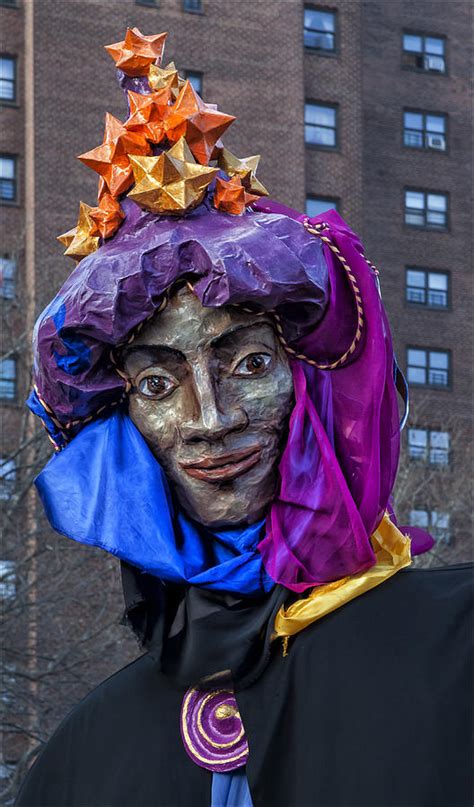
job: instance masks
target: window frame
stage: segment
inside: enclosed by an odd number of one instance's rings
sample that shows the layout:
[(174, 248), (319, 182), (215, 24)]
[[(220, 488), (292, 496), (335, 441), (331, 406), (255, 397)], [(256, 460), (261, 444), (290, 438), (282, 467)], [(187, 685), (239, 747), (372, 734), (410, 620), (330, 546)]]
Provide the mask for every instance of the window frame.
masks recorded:
[[(18, 262), (16, 258), (8, 253), (0, 254), (0, 262), (5, 261), (13, 264), (12, 278), (6, 278), (7, 283), (1, 281), (1, 276), (0, 279), (0, 299), (6, 301), (14, 300), (16, 296), (16, 284), (18, 272)], [(12, 293), (5, 294), (4, 292), (6, 288), (11, 288)]]
[[(449, 115), (443, 112), (410, 107), (404, 107), (402, 111), (402, 147), (412, 152), (434, 153), (447, 156), (449, 153)], [(404, 119), (405, 113), (417, 114), (423, 116), (423, 129), (418, 131), (422, 132), (423, 146), (411, 146), (406, 144), (405, 139), (405, 132), (410, 130), (405, 129), (405, 121)], [(426, 129), (426, 118), (429, 116), (435, 116), (444, 119), (444, 129), (445, 149), (439, 149), (431, 147), (426, 144), (427, 137), (429, 133)]]
[[(16, 405), (18, 394), (18, 360), (16, 356), (9, 356), (1, 361), (11, 361), (14, 363), (14, 373), (12, 378), (5, 378), (0, 376), (0, 403), (3, 405)], [(12, 384), (13, 394), (10, 396), (4, 396), (1, 392), (1, 387), (2, 383), (10, 383)], [(1, 368), (1, 362), (0, 363)]]
[(190, 74), (194, 76), (199, 76), (200, 78), (201, 87), (199, 91), (195, 90), (202, 99), (204, 91), (203, 76), (204, 76), (203, 71), (201, 71), (190, 69), (183, 69), (182, 71), (183, 79), (188, 80)]
[[(445, 470), (451, 468), (452, 459), (451, 432), (424, 426), (412, 425), (407, 430), (406, 444), (408, 457), (410, 461), (417, 464)], [(417, 456), (409, 450), (417, 445), (410, 441), (410, 433), (413, 431), (421, 431), (425, 433), (426, 437), (426, 443), (423, 456)], [(438, 448), (431, 445), (431, 437), (435, 434), (445, 434), (448, 438), (448, 446), (446, 450)], [(438, 462), (431, 459), (432, 451), (441, 451), (446, 457), (446, 462)]]
[[(0, 501), (9, 501), (14, 497), (17, 483), (17, 474), (18, 470), (16, 460), (7, 456), (0, 456)], [(4, 466), (9, 466), (5, 473), (2, 472)], [(7, 479), (10, 475), (11, 479)]]
[[(446, 233), (450, 231), (450, 193), (443, 191), (416, 187), (408, 186), (403, 187), (403, 226), (410, 230), (417, 230), (431, 232)], [(446, 201), (446, 222), (444, 226), (434, 226), (426, 223), (427, 215), (427, 200), (429, 194), (445, 197)], [(407, 208), (406, 203), (406, 196), (408, 192), (423, 194), (424, 198), (424, 204), (423, 208), (424, 224), (411, 224), (406, 221), (407, 210), (415, 211), (415, 208)]]
[[(451, 513), (447, 511), (432, 510), (426, 506), (421, 506), (413, 505), (409, 512), (409, 516), (408, 519), (411, 526), (426, 530), (435, 537), (436, 544), (445, 544), (448, 546), (454, 544), (454, 539), (452, 531), (452, 526)], [(436, 513), (436, 516), (441, 515), (448, 516), (448, 521), (449, 525), (447, 529), (448, 534), (447, 539), (438, 537), (436, 534), (436, 525), (433, 517)], [(427, 517), (427, 525), (420, 526), (412, 523), (413, 519), (413, 512), (425, 513)]]
[[(304, 143), (306, 148), (332, 152), (340, 150), (340, 127), (339, 104), (336, 102), (329, 102), (317, 101), (313, 99), (305, 99), (304, 106)], [(333, 110), (335, 114), (335, 124), (334, 129), (331, 127), (322, 126), (318, 124), (307, 124), (306, 119), (306, 109), (307, 105)], [(330, 146), (328, 145), (313, 143), (306, 140), (306, 126), (311, 126), (325, 129), (334, 130), (335, 138), (335, 144)]]
[[(334, 57), (339, 55), (339, 44), (340, 40), (339, 29), (339, 16), (337, 8), (322, 6), (311, 3), (304, 3), (303, 8), (303, 45), (305, 53), (311, 53), (319, 56)], [(333, 34), (334, 48), (330, 49), (315, 47), (305, 44), (305, 36), (306, 28), (304, 18), (304, 12), (307, 10), (333, 14), (334, 20), (334, 29)], [(307, 29), (311, 31), (316, 29)], [(326, 32), (318, 32), (321, 33), (328, 33)]]
[[(414, 29), (402, 29), (401, 34), (401, 65), (402, 69), (439, 77), (440, 76), (449, 76), (448, 65), (448, 39), (446, 35), (442, 34), (416, 30)], [(423, 66), (419, 67), (415, 65), (406, 64), (404, 61), (404, 53), (415, 53), (410, 51), (406, 51), (404, 47), (404, 35), (411, 36), (416, 36), (422, 38), (422, 50), (420, 54), (423, 60), (426, 55), (440, 56), (437, 54), (431, 54), (426, 52), (425, 47), (426, 39), (432, 38), (443, 41), (444, 47), (443, 60), (444, 58), (444, 71), (430, 71)]]
[(12, 81), (13, 87), (13, 99), (8, 99), (0, 97), (0, 106), (17, 107), (18, 105), (18, 55), (5, 52), (0, 52), (0, 58), (6, 59), (10, 59), (13, 64), (13, 77)]
[(305, 215), (309, 216), (309, 213), (306, 213), (308, 199), (309, 200), (330, 202), (333, 206), (328, 208), (329, 209), (317, 215), (322, 215), (329, 210), (335, 209), (337, 213), (341, 214), (341, 202), (340, 197), (324, 196), (326, 195), (318, 196), (314, 194), (308, 193), (305, 196)]
[(14, 196), (12, 199), (7, 199), (0, 196), (0, 206), (18, 206), (19, 202), (19, 192), (18, 194), (19, 186), (19, 160), (18, 155), (7, 152), (0, 152), (0, 159), (12, 160), (14, 168), (14, 176), (13, 180)]
[[(422, 267), (415, 265), (405, 265), (405, 271), (404, 300), (406, 307), (411, 308), (441, 312), (452, 311), (452, 306), (451, 302), (452, 298), (451, 285), (451, 272), (449, 271), (427, 267)], [(447, 302), (446, 306), (433, 304), (429, 302), (429, 275), (437, 274), (445, 276), (447, 280)], [(424, 274), (425, 280), (424, 290), (426, 294), (426, 302), (420, 303), (413, 300), (409, 300), (407, 296), (407, 291), (409, 287), (408, 280), (408, 271), (416, 271)]]
[[(405, 357), (407, 385), (421, 389), (428, 389), (438, 391), (452, 391), (453, 375), (452, 351), (450, 349), (434, 347), (419, 346), (411, 344), (406, 346)], [(434, 384), (429, 382), (429, 373), (430, 369), (429, 354), (435, 352), (446, 354), (448, 359), (447, 378), (447, 385)], [(427, 381), (426, 383), (420, 383), (409, 380), (409, 367), (417, 367), (421, 368), (421, 365), (409, 365), (409, 350), (423, 351), (426, 355), (427, 362), (422, 369), (425, 369)]]
[[(203, 0), (198, 0), (199, 4), (199, 9), (188, 8), (187, 5), (188, 0), (181, 0), (182, 10), (183, 13), (195, 14), (199, 15), (204, 14)], [(192, 2), (194, 0), (189, 0)]]

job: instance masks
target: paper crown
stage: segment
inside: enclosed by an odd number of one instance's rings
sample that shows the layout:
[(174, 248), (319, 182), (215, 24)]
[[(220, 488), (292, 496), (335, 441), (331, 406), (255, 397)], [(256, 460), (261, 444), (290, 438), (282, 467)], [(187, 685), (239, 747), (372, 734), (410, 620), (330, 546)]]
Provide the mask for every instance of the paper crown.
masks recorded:
[(236, 117), (219, 112), (215, 104), (205, 104), (189, 81), (181, 78), (173, 62), (161, 67), (167, 33), (145, 36), (136, 28), (128, 28), (123, 41), (105, 46), (117, 66), (119, 82), (127, 96), (129, 115), (124, 123), (106, 112), (103, 144), (79, 156), (80, 161), (99, 174), (98, 202), (96, 208), (80, 202), (79, 216), (76, 227), (59, 236), (58, 240), (66, 246), (65, 254), (79, 260), (93, 252), (120, 227), (124, 216), (119, 200), (127, 196), (142, 208), (159, 215), (182, 215), (198, 206), (207, 195), (217, 210), (234, 215), (244, 214), (245, 207), (268, 192), (255, 176), (260, 155), (239, 159), (224, 148), (220, 138)]

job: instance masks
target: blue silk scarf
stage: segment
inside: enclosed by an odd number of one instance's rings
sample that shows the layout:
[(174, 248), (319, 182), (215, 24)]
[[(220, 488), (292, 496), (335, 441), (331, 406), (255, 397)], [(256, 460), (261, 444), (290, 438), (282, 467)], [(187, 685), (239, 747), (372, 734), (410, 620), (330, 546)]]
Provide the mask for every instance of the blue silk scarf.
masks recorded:
[(162, 469), (143, 438), (127, 415), (117, 410), (112, 416), (95, 422), (84, 428), (62, 452), (53, 457), (35, 481), (50, 524), (55, 530), (81, 543), (97, 546), (137, 567), (166, 581), (195, 585), (206, 589), (251, 595), (268, 591), (275, 585), (264, 569), (260, 554), (256, 548), (264, 533), (264, 521), (245, 528), (213, 532), (193, 522), (175, 507)]

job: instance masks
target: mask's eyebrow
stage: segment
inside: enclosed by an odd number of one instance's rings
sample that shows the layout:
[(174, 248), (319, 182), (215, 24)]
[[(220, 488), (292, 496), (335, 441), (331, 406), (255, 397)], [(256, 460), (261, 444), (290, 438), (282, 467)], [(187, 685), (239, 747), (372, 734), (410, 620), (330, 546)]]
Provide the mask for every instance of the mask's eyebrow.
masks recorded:
[(180, 351), (165, 345), (158, 345), (136, 344), (125, 348), (122, 352), (121, 358), (124, 363), (134, 355), (144, 354), (144, 358), (151, 361), (151, 363), (158, 363), (163, 360), (186, 361), (185, 355)]
[(245, 330), (249, 331), (259, 329), (260, 331), (263, 327), (273, 330), (272, 324), (267, 320), (262, 320), (261, 319), (248, 323), (243, 323), (232, 325), (222, 333), (215, 337), (210, 342), (211, 347), (219, 347), (225, 342), (231, 339), (238, 332)]

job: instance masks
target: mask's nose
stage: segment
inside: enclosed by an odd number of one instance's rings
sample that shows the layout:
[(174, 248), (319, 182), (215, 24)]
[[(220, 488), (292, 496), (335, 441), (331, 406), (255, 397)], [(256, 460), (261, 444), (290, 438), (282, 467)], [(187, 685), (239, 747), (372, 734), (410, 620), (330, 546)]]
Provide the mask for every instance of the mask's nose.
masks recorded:
[(189, 418), (181, 424), (180, 431), (182, 439), (187, 442), (195, 442), (199, 441), (214, 442), (222, 439), (227, 434), (234, 431), (241, 431), (247, 426), (248, 418), (243, 408), (228, 401), (224, 402), (220, 400), (218, 385), (211, 370), (205, 362), (199, 362), (192, 368), (194, 401)]

